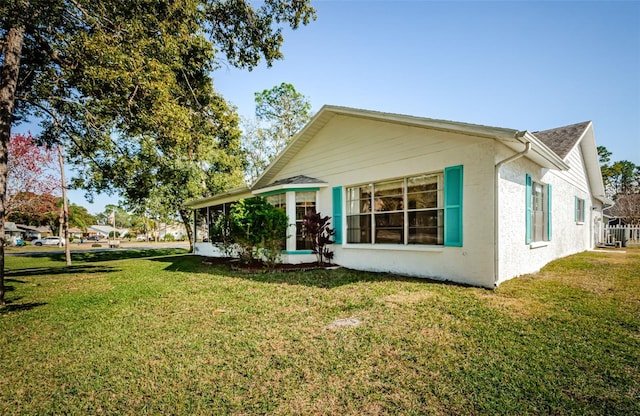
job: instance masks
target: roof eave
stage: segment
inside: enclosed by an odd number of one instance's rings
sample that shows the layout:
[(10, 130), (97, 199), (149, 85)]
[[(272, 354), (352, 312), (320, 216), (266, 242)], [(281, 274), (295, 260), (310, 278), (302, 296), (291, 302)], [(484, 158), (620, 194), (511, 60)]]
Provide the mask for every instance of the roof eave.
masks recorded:
[(563, 161), (560, 157), (530, 132), (527, 130), (523, 136), (517, 139), (522, 143), (531, 142), (531, 151), (525, 156), (543, 167), (553, 169), (565, 171), (569, 169), (569, 165)]
[(597, 149), (593, 127), (591, 121), (581, 138), (579, 143), (587, 173), (589, 183), (593, 197), (605, 204), (610, 206), (614, 206), (614, 201), (606, 197), (605, 191)]
[(209, 206), (222, 204), (230, 202), (234, 202), (245, 197), (251, 197), (251, 191), (247, 186), (231, 189), (230, 191), (219, 194), (209, 197), (187, 201), (184, 205), (187, 208), (193, 209), (197, 209)]

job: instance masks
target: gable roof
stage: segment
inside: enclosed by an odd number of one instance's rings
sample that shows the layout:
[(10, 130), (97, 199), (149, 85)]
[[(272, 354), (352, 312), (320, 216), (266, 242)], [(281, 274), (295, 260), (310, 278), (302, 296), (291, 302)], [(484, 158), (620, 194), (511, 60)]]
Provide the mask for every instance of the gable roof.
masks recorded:
[(585, 121), (587, 122), (578, 123), (553, 129), (536, 132), (532, 134), (539, 139), (559, 156), (564, 160), (569, 153), (580, 141), (591, 123), (590, 121)]
[(310, 140), (336, 116), (345, 116), (423, 128), (457, 133), (498, 140), (515, 151), (520, 152), (526, 142), (532, 142), (531, 151), (527, 156), (542, 166), (562, 170), (568, 169), (568, 167), (559, 156), (550, 149), (541, 141), (530, 133), (512, 129), (421, 117), (330, 105), (324, 105), (312, 118), (294, 137), (287, 147), (281, 152), (254, 183), (251, 188), (256, 189), (269, 186), (280, 170), (295, 157), (295, 156)]
[(303, 187), (323, 185), (323, 181), (301, 175), (274, 181), (278, 174), (334, 117), (343, 116), (448, 132), (492, 139), (498, 141), (516, 152), (521, 152), (529, 143), (530, 149), (525, 157), (533, 161), (542, 167), (560, 170), (568, 170), (569, 166), (564, 160), (577, 145), (582, 146), (590, 183), (597, 198), (606, 203), (611, 202), (605, 197), (599, 166), (592, 123), (588, 121), (533, 133), (512, 129), (406, 115), (330, 105), (324, 105), (294, 137), (284, 150), (280, 152), (267, 168), (250, 187), (243, 187), (202, 199), (186, 202), (186, 206), (192, 208), (201, 208), (209, 205), (230, 202), (249, 196), (257, 190), (277, 189), (297, 184)]
[(563, 159), (567, 157), (572, 150), (579, 146), (584, 162), (585, 172), (594, 197), (607, 205), (612, 205), (615, 203), (606, 197), (597, 150), (593, 125), (591, 120), (557, 128), (532, 133)]
[(269, 186), (287, 185), (298, 184), (309, 184), (326, 183), (326, 182), (318, 179), (309, 177), (305, 175), (300, 175), (292, 177), (278, 180), (268, 185)]

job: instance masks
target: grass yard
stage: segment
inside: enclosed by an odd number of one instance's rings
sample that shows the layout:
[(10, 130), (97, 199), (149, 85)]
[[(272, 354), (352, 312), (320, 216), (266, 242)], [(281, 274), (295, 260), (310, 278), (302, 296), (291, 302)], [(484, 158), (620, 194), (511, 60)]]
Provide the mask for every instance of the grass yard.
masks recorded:
[[(35, 257), (7, 257), (8, 305), (0, 310), (0, 415), (69, 414), (304, 414), (421, 414), (532, 414), (621, 415), (640, 414), (640, 249), (629, 248), (626, 253), (583, 253), (556, 261), (537, 274), (510, 280), (494, 291), (346, 270), (329, 270), (294, 273), (248, 274), (230, 271), (227, 267), (202, 265), (201, 258), (170, 249), (144, 252), (74, 253), (74, 266), (65, 269), (62, 255)], [(359, 319), (360, 326), (331, 326), (336, 319)]]

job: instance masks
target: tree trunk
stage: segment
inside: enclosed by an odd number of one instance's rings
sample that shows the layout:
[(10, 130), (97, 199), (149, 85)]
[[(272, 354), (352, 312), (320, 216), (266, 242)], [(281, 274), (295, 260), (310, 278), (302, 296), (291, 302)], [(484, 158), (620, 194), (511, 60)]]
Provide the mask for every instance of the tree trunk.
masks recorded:
[(195, 243), (193, 237), (193, 231), (191, 227), (191, 216), (189, 210), (181, 209), (180, 208), (179, 212), (184, 225), (186, 230), (190, 245), (190, 253), (195, 253)]
[(17, 86), (24, 34), (24, 26), (10, 27), (5, 35), (4, 54), (4, 62), (0, 72), (0, 306), (5, 304), (4, 270), (5, 258), (5, 206), (7, 186), (7, 177), (8, 145), (10, 140), (16, 90)]
[(65, 257), (67, 266), (71, 266), (71, 262), (68, 227), (69, 220), (66, 190), (66, 184), (64, 167), (63, 150), (62, 145), (58, 144), (58, 159), (60, 167), (61, 176), (62, 198), (62, 209), (60, 221), (61, 229), (61, 236), (64, 240)]

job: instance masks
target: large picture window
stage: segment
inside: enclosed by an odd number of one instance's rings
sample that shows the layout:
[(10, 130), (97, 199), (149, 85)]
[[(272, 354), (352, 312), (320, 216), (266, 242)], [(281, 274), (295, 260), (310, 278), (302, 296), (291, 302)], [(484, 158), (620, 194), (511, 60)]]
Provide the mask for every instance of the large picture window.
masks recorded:
[(444, 219), (443, 174), (437, 173), (408, 177), (347, 188), (347, 243), (396, 244), (415, 244), (444, 245)]

